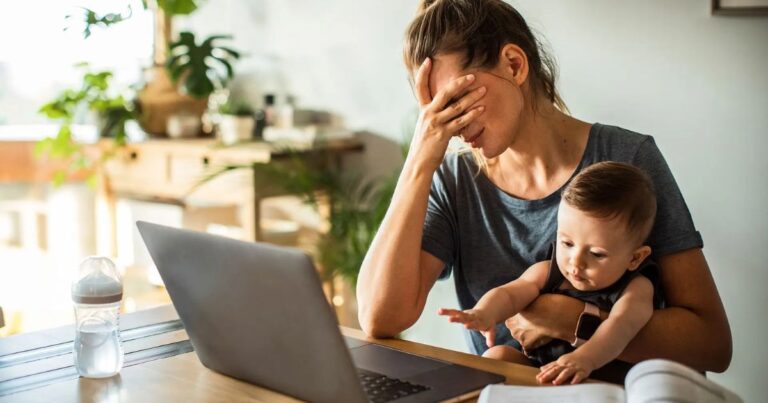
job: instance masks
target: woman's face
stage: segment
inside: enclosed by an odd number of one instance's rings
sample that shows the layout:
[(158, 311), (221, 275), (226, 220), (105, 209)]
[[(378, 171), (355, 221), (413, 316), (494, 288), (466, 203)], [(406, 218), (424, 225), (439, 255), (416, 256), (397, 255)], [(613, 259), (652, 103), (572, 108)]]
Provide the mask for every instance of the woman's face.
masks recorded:
[(476, 76), (475, 82), (469, 87), (465, 93), (485, 85), (487, 91), (486, 95), (466, 110), (482, 105), (486, 108), (482, 114), (461, 131), (461, 138), (475, 149), (479, 149), (486, 158), (495, 158), (512, 145), (515, 139), (523, 109), (524, 100), (521, 88), (512, 81), (512, 72), (504, 64), (501, 59), (497, 67), (491, 70), (482, 70), (474, 67), (462, 71), (461, 64), (462, 56), (458, 53), (439, 55), (434, 57), (429, 79), (429, 87), (432, 98), (446, 85), (453, 80), (464, 75), (472, 73)]

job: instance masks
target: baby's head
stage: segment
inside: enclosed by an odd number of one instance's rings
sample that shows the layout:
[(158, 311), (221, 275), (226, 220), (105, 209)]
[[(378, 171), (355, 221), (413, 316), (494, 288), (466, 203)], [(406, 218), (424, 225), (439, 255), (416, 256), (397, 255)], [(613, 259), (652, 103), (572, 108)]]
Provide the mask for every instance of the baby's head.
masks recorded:
[(653, 226), (656, 213), (656, 199), (652, 182), (643, 171), (629, 164), (614, 162), (601, 162), (583, 169), (565, 188), (559, 208), (556, 253), (558, 266), (565, 277), (577, 290), (595, 290), (607, 287), (614, 283), (628, 270), (635, 270), (652, 251), (645, 242)]

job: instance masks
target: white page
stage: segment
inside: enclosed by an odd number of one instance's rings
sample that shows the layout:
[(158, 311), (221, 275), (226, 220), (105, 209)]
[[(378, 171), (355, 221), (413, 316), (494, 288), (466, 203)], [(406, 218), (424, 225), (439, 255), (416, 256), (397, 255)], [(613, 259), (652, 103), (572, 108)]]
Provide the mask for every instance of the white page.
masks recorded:
[(558, 403), (562, 402), (589, 403), (625, 403), (624, 391), (620, 386), (609, 384), (580, 384), (578, 385), (556, 386), (523, 386), (501, 385), (489, 385), (482, 390), (478, 403), (493, 403), (504, 402), (527, 403)]
[(631, 369), (626, 378), (627, 398), (628, 403), (664, 401), (672, 401), (682, 403), (738, 403), (743, 402), (736, 394), (713, 382), (694, 370), (681, 364), (666, 360), (656, 359), (642, 362)]

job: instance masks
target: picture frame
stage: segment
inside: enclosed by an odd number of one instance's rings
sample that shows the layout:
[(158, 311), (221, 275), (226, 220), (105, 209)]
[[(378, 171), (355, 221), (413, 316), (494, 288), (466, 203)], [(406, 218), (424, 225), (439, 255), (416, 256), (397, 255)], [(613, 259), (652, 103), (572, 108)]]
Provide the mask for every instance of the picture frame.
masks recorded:
[(711, 11), (712, 15), (729, 16), (768, 16), (768, 0), (711, 0)]

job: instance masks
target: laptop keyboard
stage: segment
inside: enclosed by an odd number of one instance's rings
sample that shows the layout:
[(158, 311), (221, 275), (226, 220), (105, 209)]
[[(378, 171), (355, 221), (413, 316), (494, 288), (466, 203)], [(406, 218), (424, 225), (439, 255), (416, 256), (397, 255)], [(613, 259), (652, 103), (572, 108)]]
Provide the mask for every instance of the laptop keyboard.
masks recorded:
[(398, 399), (430, 389), (429, 387), (404, 381), (373, 372), (363, 370), (358, 368), (358, 372), (360, 380), (365, 392), (372, 403), (388, 402)]

